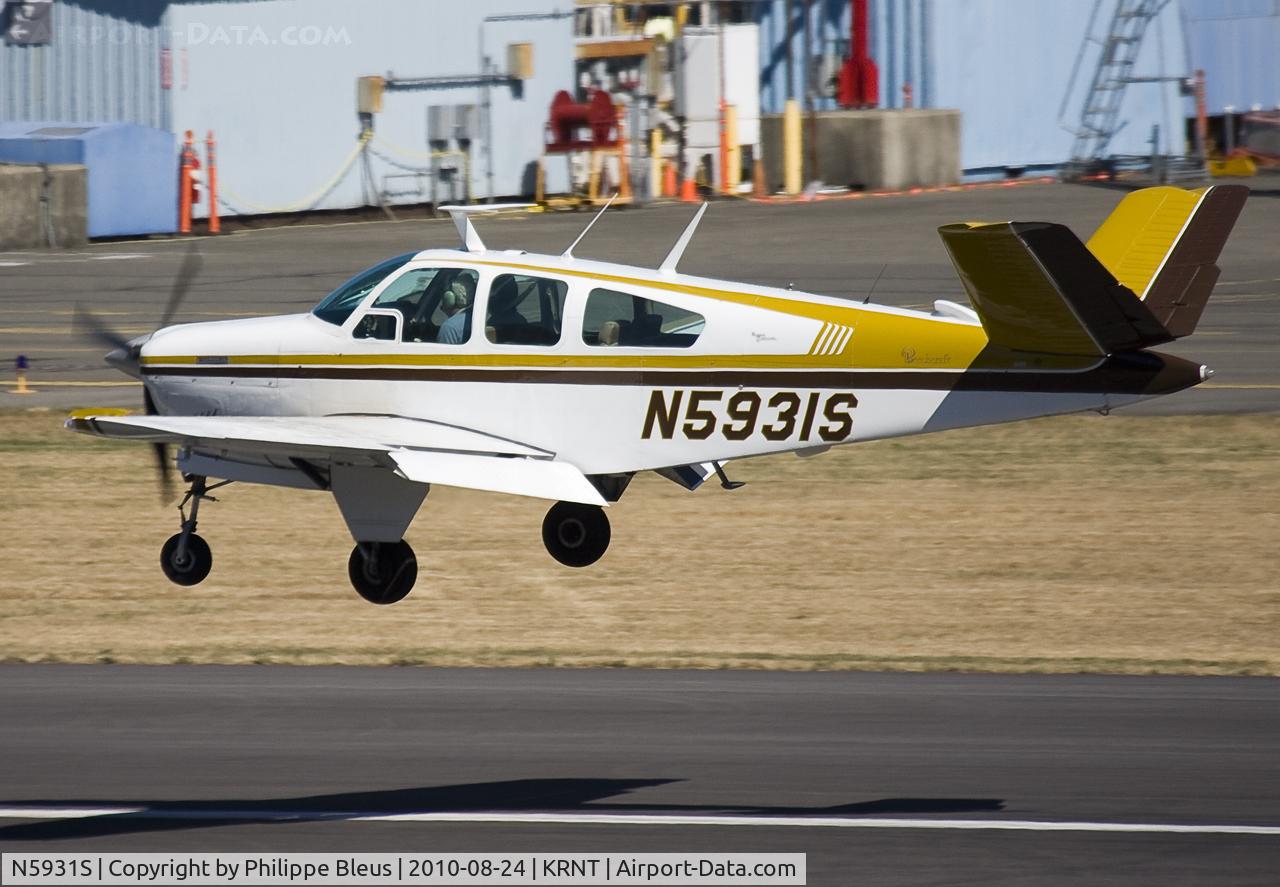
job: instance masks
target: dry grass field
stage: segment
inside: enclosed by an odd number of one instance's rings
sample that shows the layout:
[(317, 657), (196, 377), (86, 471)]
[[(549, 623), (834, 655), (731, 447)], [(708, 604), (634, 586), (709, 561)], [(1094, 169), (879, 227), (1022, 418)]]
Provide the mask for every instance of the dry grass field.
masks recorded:
[(850, 668), (1280, 674), (1280, 416), (1158, 417), (1071, 417), (862, 445), (806, 460), (785, 456), (735, 463), (730, 472), (750, 485), (733, 493), (712, 485), (692, 494), (652, 475), (641, 476), (612, 514), (614, 545), (598, 565), (578, 572), (558, 565), (542, 550), (538, 529), (547, 503), (436, 487), (407, 536), (420, 556), (419, 587), (401, 604), (379, 608), (360, 601), (346, 582), (349, 539), (331, 496), (234, 484), (201, 510), (200, 531), (212, 545), (215, 570), (203, 585), (189, 589), (168, 584), (157, 565), (160, 543), (177, 528), (177, 510), (158, 504), (147, 449), (64, 433), (57, 412), (10, 412), (0, 416), (0, 659), (27, 661), (679, 666), (843, 669)]

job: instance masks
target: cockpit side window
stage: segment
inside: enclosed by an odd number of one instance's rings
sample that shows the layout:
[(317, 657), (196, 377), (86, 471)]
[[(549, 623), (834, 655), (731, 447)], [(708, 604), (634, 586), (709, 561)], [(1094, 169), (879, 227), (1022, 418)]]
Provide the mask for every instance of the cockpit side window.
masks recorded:
[(492, 343), (543, 346), (553, 346), (560, 341), (564, 305), (568, 289), (566, 282), (548, 278), (503, 273), (495, 278), (490, 288), (485, 329), (487, 339)]
[(322, 320), (339, 326), (343, 324), (376, 286), (389, 275), (407, 263), (415, 253), (407, 253), (385, 261), (366, 270), (352, 278), (329, 294), (314, 308), (312, 313)]
[(705, 318), (700, 314), (686, 309), (621, 292), (597, 287), (590, 292), (585, 306), (582, 335), (586, 345), (598, 347), (618, 346), (641, 347), (688, 348), (695, 343), (705, 327)]
[(450, 268), (409, 269), (388, 285), (375, 301), (373, 308), (398, 311), (403, 316), (401, 339), (406, 342), (454, 344), (466, 343), (470, 337), (471, 313), (478, 277), (474, 270)]

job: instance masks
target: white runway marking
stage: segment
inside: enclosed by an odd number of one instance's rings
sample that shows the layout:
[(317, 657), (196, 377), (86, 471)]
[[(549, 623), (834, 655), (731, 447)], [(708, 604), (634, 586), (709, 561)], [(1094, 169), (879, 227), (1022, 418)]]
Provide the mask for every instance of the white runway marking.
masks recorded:
[(916, 819), (873, 817), (845, 817), (588, 813), (456, 812), (381, 813), (299, 810), (261, 810), (151, 809), (143, 807), (44, 808), (20, 807), (0, 807), (0, 819), (82, 819), (103, 816), (128, 816), (140, 819), (207, 821), (245, 820), (302, 822), (307, 821), (371, 821), (445, 823), (598, 825), (837, 828), (860, 829), (960, 830), (1259, 835), (1280, 836), (1280, 826), (1262, 826), (1215, 824), (1135, 823), (1095, 821), (1057, 821), (985, 819)]
[(112, 253), (60, 251), (37, 252), (15, 252), (5, 253), (6, 258), (0, 260), (0, 267), (15, 267), (36, 264), (48, 266), (54, 265), (95, 261), (105, 261), (147, 259), (155, 257), (157, 253)]

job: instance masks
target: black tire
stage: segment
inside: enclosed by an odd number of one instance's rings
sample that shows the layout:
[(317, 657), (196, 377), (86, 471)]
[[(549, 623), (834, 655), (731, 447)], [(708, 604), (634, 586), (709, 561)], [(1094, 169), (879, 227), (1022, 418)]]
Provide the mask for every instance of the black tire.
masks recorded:
[(414, 586), (417, 575), (417, 563), (414, 551), (405, 540), (394, 543), (363, 543), (377, 549), (372, 566), (357, 545), (349, 557), (349, 577), (354, 588), (362, 598), (373, 604), (386, 605), (398, 602), (408, 595)]
[(574, 567), (585, 567), (597, 562), (607, 549), (611, 538), (610, 524), (604, 509), (598, 506), (558, 501), (548, 512), (543, 522), (542, 537), (548, 553), (563, 565)]
[(162, 569), (168, 579), (176, 584), (184, 586), (194, 586), (204, 580), (210, 572), (212, 564), (211, 550), (203, 538), (193, 533), (188, 538), (185, 552), (182, 559), (178, 558), (178, 548), (182, 537), (180, 533), (172, 536), (163, 545), (160, 559)]

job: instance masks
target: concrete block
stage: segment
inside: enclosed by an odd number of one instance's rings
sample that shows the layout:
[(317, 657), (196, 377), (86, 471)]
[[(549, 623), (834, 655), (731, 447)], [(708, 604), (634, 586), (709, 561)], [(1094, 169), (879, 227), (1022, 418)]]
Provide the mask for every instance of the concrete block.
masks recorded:
[(76, 164), (53, 164), (48, 167), (51, 177), (49, 196), (51, 217), (56, 246), (64, 248), (84, 246), (88, 240), (88, 174), (85, 166)]
[[(808, 140), (815, 131), (817, 170), (807, 170), (808, 179), (817, 179), (826, 184), (873, 190), (894, 190), (952, 184), (960, 180), (960, 111), (944, 109), (908, 109), (817, 112), (812, 128), (807, 113), (802, 126), (807, 164), (810, 153)], [(780, 186), (782, 174), (783, 115), (768, 115), (762, 119), (762, 139), (767, 179), (771, 191)]]
[(43, 177), (38, 167), (0, 165), (0, 250), (19, 249), (44, 246), (44, 238), (39, 225), (39, 201), (40, 187)]
[[(85, 166), (69, 164), (54, 164), (47, 167), (47, 224), (45, 204), (42, 199), (46, 192), (46, 169), (38, 165), (18, 165), (0, 164), (0, 250), (39, 248), (55, 245), (61, 247), (82, 247), (87, 241), (87, 177)], [(50, 244), (50, 230), (53, 240)]]

